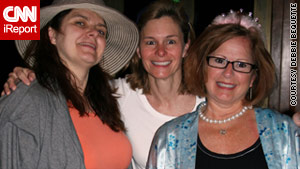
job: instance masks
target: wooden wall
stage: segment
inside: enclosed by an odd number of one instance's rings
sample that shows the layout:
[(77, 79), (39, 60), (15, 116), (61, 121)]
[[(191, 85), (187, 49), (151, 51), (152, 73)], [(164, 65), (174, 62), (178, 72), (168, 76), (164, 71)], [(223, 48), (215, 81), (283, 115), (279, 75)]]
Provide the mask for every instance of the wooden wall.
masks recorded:
[[(290, 51), (291, 47), (290, 42), (295, 40), (290, 39), (290, 25), (291, 27), (290, 18), (290, 4), (300, 2), (297, 0), (273, 0), (270, 5), (269, 0), (262, 0), (269, 2), (265, 5), (269, 4), (272, 8), (271, 12), (271, 26), (270, 51), (276, 66), (276, 70), (278, 82), (277, 89), (276, 87), (274, 91), (269, 98), (269, 107), (290, 115), (296, 111), (300, 111), (300, 104), (299, 99), (297, 99), (298, 103), (297, 106), (291, 106), (290, 103), (291, 85), (290, 81), (291, 79), (291, 75), (290, 70), (294, 69), (299, 73), (299, 66), (295, 68), (290, 68), (291, 59), (291, 55)], [(299, 83), (300, 80), (298, 75), (297, 80), (298, 82), (296, 86), (300, 90)], [(299, 38), (297, 39), (298, 47), (298, 51), (297, 55), (299, 55)], [(300, 98), (299, 92), (296, 97)], [(299, 21), (298, 23), (298, 33), (299, 31)], [(298, 19), (299, 17), (299, 10), (298, 13)], [(298, 65), (300, 63), (298, 59)]]

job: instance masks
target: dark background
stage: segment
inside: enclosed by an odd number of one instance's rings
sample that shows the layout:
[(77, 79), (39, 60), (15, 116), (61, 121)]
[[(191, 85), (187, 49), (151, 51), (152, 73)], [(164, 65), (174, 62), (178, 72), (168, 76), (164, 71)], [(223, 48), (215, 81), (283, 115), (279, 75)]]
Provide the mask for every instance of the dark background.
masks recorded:
[[(211, 22), (214, 17), (222, 13), (227, 13), (230, 9), (237, 10), (241, 8), (246, 12), (253, 12), (254, 0), (245, 0), (241, 1), (229, 0), (223, 0), (215, 1), (209, 0), (207, 1), (195, 0), (194, 11), (194, 24), (193, 24), (197, 37), (206, 26)], [(8, 77), (9, 72), (11, 72), (15, 66), (25, 66), (22, 59), (18, 53), (15, 47), (14, 41), (0, 40), (1, 50), (0, 75), (0, 91), (3, 91), (3, 86)], [(134, 22), (136, 22), (136, 19), (140, 11), (153, 0), (124, 0), (124, 15), (125, 15)], [(51, 4), (52, 0), (41, 0), (41, 7)], [(120, 73), (116, 76), (123, 76), (125, 73)], [(127, 69), (125, 72), (126, 73), (130, 72)]]

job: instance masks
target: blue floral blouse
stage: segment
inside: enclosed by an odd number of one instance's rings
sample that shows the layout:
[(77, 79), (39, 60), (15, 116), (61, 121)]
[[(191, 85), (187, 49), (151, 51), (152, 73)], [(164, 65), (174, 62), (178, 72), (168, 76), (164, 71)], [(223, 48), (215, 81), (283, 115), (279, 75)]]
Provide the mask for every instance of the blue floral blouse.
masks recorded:
[[(203, 102), (198, 105), (197, 111), (181, 116), (166, 123), (161, 127), (158, 130), (153, 140), (148, 159), (147, 165), (146, 169), (194, 169), (196, 157), (198, 130), (198, 119), (199, 121), (198, 109)], [(291, 118), (270, 109), (255, 108), (255, 110), (257, 125), (262, 146), (266, 161), (269, 169), (300, 169), (300, 150), (299, 152), (300, 144), (300, 130), (293, 122)]]

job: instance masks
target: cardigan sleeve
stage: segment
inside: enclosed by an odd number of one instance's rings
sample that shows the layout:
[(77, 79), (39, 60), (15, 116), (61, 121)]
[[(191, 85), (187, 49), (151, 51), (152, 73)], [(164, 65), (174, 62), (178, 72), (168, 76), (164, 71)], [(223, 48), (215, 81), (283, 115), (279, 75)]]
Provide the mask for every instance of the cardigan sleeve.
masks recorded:
[(40, 102), (36, 101), (42, 99), (29, 91), (31, 87), (27, 87), (23, 85), (24, 86), (19, 86), (17, 90), (10, 95), (6, 96), (0, 98), (0, 169), (36, 169), (39, 161), (41, 130), (43, 130), (41, 127), (39, 104), (40, 106)]
[(36, 168), (38, 161), (39, 150), (38, 137), (24, 130), (16, 125), (12, 122), (6, 121), (4, 125), (2, 127), (1, 125), (0, 136), (0, 142), (1, 164), (0, 168), (3, 169), (32, 169)]

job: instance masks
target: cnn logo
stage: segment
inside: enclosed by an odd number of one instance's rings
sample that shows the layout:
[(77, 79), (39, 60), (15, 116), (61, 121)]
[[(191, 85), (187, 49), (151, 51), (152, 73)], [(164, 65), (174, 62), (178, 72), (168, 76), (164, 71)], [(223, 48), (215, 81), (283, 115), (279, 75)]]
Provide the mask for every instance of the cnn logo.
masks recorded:
[(0, 6), (0, 10), (2, 13), (2, 17), (0, 17), (0, 40), (40, 40), (40, 0), (2, 0)]
[[(31, 21), (32, 22), (36, 22), (37, 20), (37, 8), (36, 6), (32, 6), (31, 9), (27, 6), (24, 6), (22, 10), (19, 6), (12, 7), (14, 6), (9, 6), (4, 9), (3, 14), (4, 19), (9, 22), (18, 22), (20, 18), (23, 22), (27, 22), (29, 18)], [(9, 16), (10, 11), (11, 12), (13, 12), (13, 17)]]

